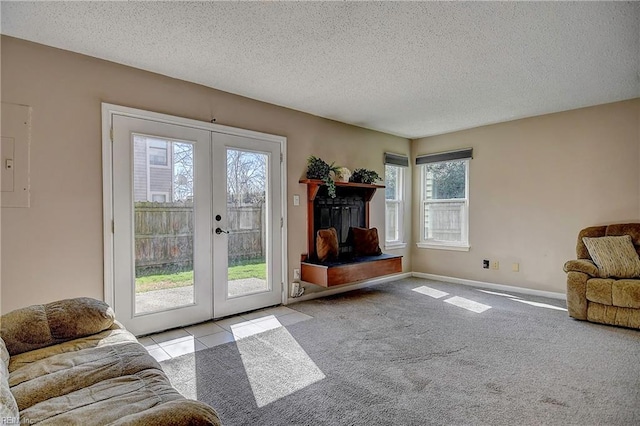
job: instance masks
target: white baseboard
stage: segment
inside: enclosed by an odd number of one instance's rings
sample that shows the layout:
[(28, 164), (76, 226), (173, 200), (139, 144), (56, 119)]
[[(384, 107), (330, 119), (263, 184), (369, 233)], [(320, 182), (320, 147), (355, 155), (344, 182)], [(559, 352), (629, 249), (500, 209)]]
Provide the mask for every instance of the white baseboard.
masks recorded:
[(566, 294), (564, 293), (551, 292), (519, 287), (497, 284), (485, 282), (466, 279), (451, 277), (426, 273), (414, 272), (410, 275), (418, 278), (422, 278), (471, 286), (491, 289), (505, 291), (536, 296), (540, 296), (545, 297), (563, 300), (566, 300)]
[[(413, 276), (411, 272), (401, 273), (363, 281), (353, 284), (336, 287), (323, 291), (310, 293), (294, 298), (288, 297), (286, 305), (313, 299), (332, 295), (377, 285), (383, 283), (411, 277)], [(301, 282), (301, 286), (310, 285), (312, 283)]]

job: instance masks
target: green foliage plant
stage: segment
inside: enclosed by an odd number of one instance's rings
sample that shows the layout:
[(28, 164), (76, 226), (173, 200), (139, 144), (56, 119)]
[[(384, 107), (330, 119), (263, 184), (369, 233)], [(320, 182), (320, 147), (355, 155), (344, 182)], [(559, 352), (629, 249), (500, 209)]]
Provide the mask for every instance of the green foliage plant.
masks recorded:
[(451, 161), (449, 162), (429, 164), (427, 170), (432, 179), (433, 185), (433, 199), (456, 199), (465, 197), (465, 178), (466, 170), (464, 161)]
[(334, 180), (331, 177), (331, 172), (337, 173), (339, 167), (334, 165), (334, 163), (329, 164), (320, 158), (312, 155), (307, 160), (307, 179), (317, 179), (321, 180), (326, 184), (328, 191), (328, 195), (332, 198), (336, 198), (336, 188)]
[(372, 184), (379, 180), (383, 179), (374, 171), (362, 168), (359, 168), (354, 170), (350, 179), (351, 182), (359, 183)]

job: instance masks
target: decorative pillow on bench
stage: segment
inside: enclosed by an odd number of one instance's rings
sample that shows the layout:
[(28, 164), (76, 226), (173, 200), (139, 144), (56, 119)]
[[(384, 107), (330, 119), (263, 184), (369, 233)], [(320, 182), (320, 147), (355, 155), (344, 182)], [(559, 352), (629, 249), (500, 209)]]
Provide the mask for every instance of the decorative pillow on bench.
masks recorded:
[(363, 256), (374, 256), (382, 254), (382, 252), (379, 246), (379, 241), (377, 228), (366, 229), (365, 228), (351, 227), (354, 247), (354, 254), (356, 257)]
[(633, 245), (631, 236), (627, 235), (621, 236), (589, 237), (583, 237), (583, 241), (592, 259), (598, 268), (599, 274), (601, 278), (615, 277), (620, 278), (633, 278), (640, 277), (640, 258)]
[(327, 229), (320, 229), (317, 231), (316, 242), (316, 253), (319, 261), (324, 262), (328, 260), (334, 260), (338, 258), (338, 242), (336, 229), (332, 227)]

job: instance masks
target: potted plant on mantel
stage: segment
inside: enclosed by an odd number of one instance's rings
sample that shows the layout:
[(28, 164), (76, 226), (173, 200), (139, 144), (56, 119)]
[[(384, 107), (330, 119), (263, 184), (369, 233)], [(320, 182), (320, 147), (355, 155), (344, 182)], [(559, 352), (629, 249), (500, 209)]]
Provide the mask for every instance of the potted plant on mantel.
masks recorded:
[(354, 170), (349, 180), (350, 182), (359, 183), (369, 184), (373, 184), (378, 181), (383, 179), (374, 171), (362, 168), (359, 168)]
[(332, 163), (330, 165), (318, 157), (311, 155), (307, 160), (308, 164), (306, 177), (309, 179), (315, 179), (322, 180), (327, 185), (328, 195), (332, 198), (336, 198), (336, 189), (334, 181), (331, 177), (331, 171), (335, 174), (338, 172), (339, 168)]

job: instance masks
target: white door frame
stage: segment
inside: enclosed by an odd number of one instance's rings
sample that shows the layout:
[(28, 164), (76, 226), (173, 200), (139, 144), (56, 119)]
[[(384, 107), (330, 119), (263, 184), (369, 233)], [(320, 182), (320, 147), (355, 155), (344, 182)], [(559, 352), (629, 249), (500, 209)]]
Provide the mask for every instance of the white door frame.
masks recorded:
[(181, 126), (185, 126), (220, 133), (280, 143), (282, 159), (281, 164), (281, 213), (283, 222), (286, 226), (281, 227), (282, 243), (282, 304), (287, 304), (288, 298), (288, 286), (287, 223), (287, 165), (287, 141), (286, 137), (216, 124), (175, 116), (107, 103), (102, 103), (102, 157), (103, 179), (103, 231), (104, 253), (104, 301), (113, 307), (115, 300), (114, 265), (114, 229), (113, 200), (112, 152), (113, 126), (113, 116), (117, 115), (143, 119)]

